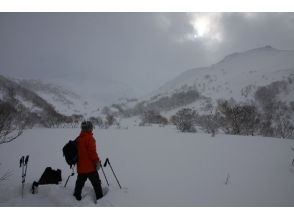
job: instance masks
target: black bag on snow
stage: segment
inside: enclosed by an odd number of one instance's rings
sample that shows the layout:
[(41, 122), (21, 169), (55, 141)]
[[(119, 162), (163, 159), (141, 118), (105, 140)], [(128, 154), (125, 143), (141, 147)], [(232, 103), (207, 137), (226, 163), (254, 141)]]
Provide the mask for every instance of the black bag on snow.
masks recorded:
[(62, 181), (61, 172), (61, 170), (60, 169), (54, 170), (50, 167), (47, 167), (40, 178), (38, 182), (34, 181), (33, 185), (32, 186), (32, 191), (33, 195), (35, 192), (36, 194), (37, 188), (39, 185), (53, 184), (57, 184)]
[(63, 156), (64, 156), (67, 163), (70, 167), (70, 168), (77, 163), (78, 159), (77, 141), (78, 140), (70, 140), (63, 148)]

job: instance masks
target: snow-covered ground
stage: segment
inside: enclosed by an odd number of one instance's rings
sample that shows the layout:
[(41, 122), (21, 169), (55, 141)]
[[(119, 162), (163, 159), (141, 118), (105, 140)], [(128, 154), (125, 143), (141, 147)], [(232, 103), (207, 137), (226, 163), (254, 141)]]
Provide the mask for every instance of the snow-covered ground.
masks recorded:
[[(62, 155), (62, 147), (69, 140), (78, 135), (80, 129), (38, 129), (26, 130), (24, 134), (11, 143), (0, 145), (0, 176), (7, 170), (13, 172), (8, 180), (0, 182), (0, 206), (18, 207), (23, 206), (51, 206), (55, 207), (66, 206), (79, 206), (150, 207), (167, 206), (171, 207), (230, 206), (294, 206), (294, 168), (291, 164), (294, 157), (294, 140), (245, 136), (232, 136), (220, 134), (213, 138), (207, 134), (195, 133), (179, 133), (172, 127), (160, 128), (156, 126), (148, 127), (130, 127), (126, 129), (94, 129), (94, 135), (97, 141), (99, 155), (103, 161), (108, 157), (122, 186), (121, 190), (108, 166), (103, 168), (110, 183), (109, 192), (97, 204), (93, 203), (94, 193), (88, 180), (82, 193), (83, 199), (79, 202), (72, 197), (76, 176), (70, 178), (68, 185), (64, 189), (64, 183), (71, 172)], [(39, 186), (39, 193), (34, 195), (30, 193), (31, 184), (40, 177), (47, 166), (62, 170), (62, 183), (58, 185)], [(25, 186), (24, 198), (21, 197), (21, 168), (19, 168), (19, 160), (21, 155), (30, 155)], [(105, 188), (106, 182), (100, 169), (100, 177)]]

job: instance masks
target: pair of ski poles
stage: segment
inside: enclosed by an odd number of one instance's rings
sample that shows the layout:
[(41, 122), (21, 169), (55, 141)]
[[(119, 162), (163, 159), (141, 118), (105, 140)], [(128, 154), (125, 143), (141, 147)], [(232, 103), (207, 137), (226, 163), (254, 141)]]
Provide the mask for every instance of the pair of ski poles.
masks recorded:
[(20, 159), (20, 166), (22, 169), (22, 199), (23, 197), (24, 187), (26, 175), (28, 162), (29, 160), (29, 155), (25, 156), (27, 157), (23, 156)]
[[(106, 167), (108, 163), (116, 180), (120, 188), (122, 188), (120, 184), (114, 171), (110, 163), (109, 158), (106, 158), (106, 159), (103, 166)], [(109, 184), (103, 169), (102, 167), (102, 163), (101, 165), (100, 163), (102, 171), (108, 186), (109, 186)]]
[[(100, 161), (100, 166), (103, 173), (103, 174), (108, 186), (109, 186), (109, 183), (106, 177), (104, 170), (103, 170), (103, 166), (104, 166), (105, 168), (106, 167), (108, 163), (116, 180), (120, 188), (122, 188), (113, 169), (108, 158), (107, 158), (104, 163), (105, 164), (102, 166), (101, 162)], [(65, 188), (68, 182), (70, 177), (73, 176), (74, 176), (74, 167), (71, 167), (72, 171), (72, 172), (68, 177), (64, 186)]]

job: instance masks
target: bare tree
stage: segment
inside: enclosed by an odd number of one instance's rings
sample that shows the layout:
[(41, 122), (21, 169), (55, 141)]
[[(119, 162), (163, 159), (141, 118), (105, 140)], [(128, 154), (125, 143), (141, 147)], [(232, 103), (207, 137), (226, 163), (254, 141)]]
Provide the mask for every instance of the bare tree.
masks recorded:
[(23, 114), (19, 112), (9, 103), (2, 102), (1, 104), (0, 102), (0, 144), (2, 144), (7, 143), (12, 141), (21, 135), (23, 132), (26, 122), (24, 114)]
[[(23, 115), (18, 112), (11, 103), (5, 102), (0, 102), (0, 144), (2, 144), (10, 142), (14, 140), (22, 134), (25, 124), (26, 124)], [(2, 175), (0, 177), (0, 182), (7, 180), (12, 174), (12, 172), (11, 171), (7, 171)]]
[(275, 136), (285, 138), (289, 138), (293, 137), (294, 131), (294, 127), (289, 120), (289, 119), (283, 117), (279, 117), (279, 118), (276, 122), (276, 126), (274, 130), (275, 132)]

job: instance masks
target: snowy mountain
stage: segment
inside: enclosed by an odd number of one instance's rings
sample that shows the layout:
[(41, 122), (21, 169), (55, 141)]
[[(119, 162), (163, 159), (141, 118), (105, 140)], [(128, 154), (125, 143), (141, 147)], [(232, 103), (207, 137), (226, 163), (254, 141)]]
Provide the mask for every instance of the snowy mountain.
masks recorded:
[(165, 84), (152, 94), (162, 96), (169, 95), (179, 91), (187, 90), (188, 88), (192, 88), (196, 89), (203, 95), (210, 98), (214, 101), (217, 99), (228, 99), (232, 98), (238, 101), (245, 101), (252, 100), (255, 91), (262, 86), (266, 86), (278, 81), (285, 81), (289, 87), (287, 91), (284, 91), (288, 101), (294, 101), (294, 86), (292, 82), (294, 78), (294, 51), (279, 50), (271, 47), (270, 45), (265, 47), (259, 48), (240, 53), (235, 53), (227, 56), (218, 63), (208, 67), (191, 69), (181, 74), (177, 77)]
[[(260, 105), (264, 98), (273, 100), (277, 103), (281, 102), (285, 103), (286, 107), (294, 109), (294, 51), (280, 50), (268, 46), (255, 49), (229, 55), (219, 62), (208, 67), (196, 68), (185, 71), (177, 77), (162, 86), (151, 94), (139, 99), (135, 99), (134, 91), (126, 85), (117, 81), (102, 78), (98, 81), (90, 81), (84, 78), (77, 87), (61, 81), (62, 86), (50, 83), (35, 80), (19, 79), (10, 80), (33, 92), (54, 107), (58, 113), (68, 116), (75, 114), (86, 118), (99, 116), (105, 112), (111, 112), (117, 115), (127, 116), (133, 116), (138, 115), (147, 110), (155, 110), (164, 113), (166, 117), (170, 117), (183, 107), (189, 107), (201, 114), (208, 114), (214, 111), (219, 100), (233, 100), (238, 103), (254, 103)], [(103, 108), (108, 105), (107, 109)], [(269, 100), (265, 105), (269, 104)]]
[(55, 84), (50, 83), (46, 83), (40, 80), (17, 79), (16, 80), (21, 86), (34, 92), (45, 100), (49, 103), (54, 106), (54, 107), (58, 112), (68, 116), (74, 114), (84, 114), (87, 110), (87, 101), (79, 95), (72, 91), (68, 89)]
[(108, 105), (113, 102), (115, 102), (120, 99), (128, 99), (128, 97), (134, 97), (135, 93), (132, 89), (125, 84), (114, 80), (104, 79), (102, 78), (98, 81), (89, 81), (87, 78), (78, 84), (66, 80), (58, 82), (45, 82), (40, 80), (22, 79), (11, 79), (27, 89), (31, 90), (37, 94), (49, 103), (60, 113), (64, 115), (69, 116), (74, 114), (78, 114), (84, 116), (85, 118), (99, 115), (103, 107)]
[(10, 109), (9, 113), (17, 115), (22, 115), (22, 118), (26, 118), (27, 122), (32, 125), (36, 123), (38, 124), (47, 125), (52, 122), (60, 119), (64, 117), (63, 115), (57, 112), (53, 106), (44, 99), (31, 90), (26, 88), (22, 86), (18, 83), (0, 75), (0, 99), (1, 107)]
[(258, 94), (264, 92), (261, 90), (269, 90), (273, 91), (268, 97), (273, 99), (277, 102), (281, 101), (294, 106), (294, 51), (280, 50), (273, 48), (270, 45), (265, 47), (259, 48), (240, 53), (235, 53), (227, 56), (219, 62), (211, 66), (191, 69), (184, 72), (144, 98), (135, 102), (121, 102), (120, 106), (132, 114), (137, 114), (145, 109), (154, 109), (170, 116), (183, 107), (189, 107), (194, 109), (198, 112), (204, 114), (211, 112), (217, 105), (218, 100), (233, 100), (238, 103), (249, 103), (256, 102)]

